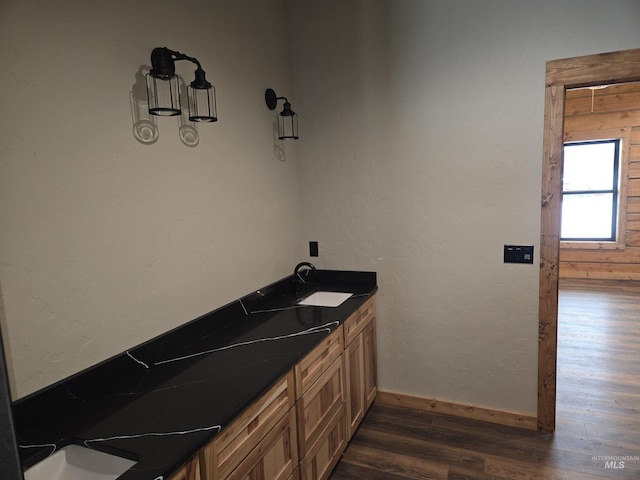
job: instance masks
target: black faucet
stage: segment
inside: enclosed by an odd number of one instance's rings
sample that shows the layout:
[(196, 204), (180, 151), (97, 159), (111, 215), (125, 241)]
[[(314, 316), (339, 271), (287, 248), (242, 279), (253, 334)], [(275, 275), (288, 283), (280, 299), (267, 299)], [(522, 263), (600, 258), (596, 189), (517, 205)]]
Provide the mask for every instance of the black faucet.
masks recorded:
[(302, 262), (295, 266), (293, 277), (295, 288), (296, 297), (300, 297), (303, 288), (308, 282), (310, 274), (313, 275), (316, 271), (316, 267), (312, 263), (308, 262)]

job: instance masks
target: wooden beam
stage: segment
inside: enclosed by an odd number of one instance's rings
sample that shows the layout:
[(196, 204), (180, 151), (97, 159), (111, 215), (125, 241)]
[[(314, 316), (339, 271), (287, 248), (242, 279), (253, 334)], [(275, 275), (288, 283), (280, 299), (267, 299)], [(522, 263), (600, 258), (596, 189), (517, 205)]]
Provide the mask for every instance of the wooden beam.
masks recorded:
[(608, 135), (603, 132), (607, 132), (613, 129), (623, 129), (631, 125), (640, 125), (640, 110), (629, 110), (627, 111), (615, 111), (604, 113), (597, 113), (586, 115), (567, 116), (565, 119), (565, 131), (592, 131), (600, 130), (604, 133), (601, 138), (605, 139)]
[[(628, 178), (633, 179), (640, 179), (640, 162), (637, 161), (633, 161), (629, 163)], [(632, 153), (632, 159), (634, 159), (633, 155), (637, 155), (639, 154), (636, 147), (631, 149)]]
[(546, 81), (546, 86), (559, 86), (565, 88), (573, 88), (598, 85), (631, 82), (640, 80), (640, 70), (638, 70), (638, 59), (640, 55), (640, 48), (622, 51), (605, 53), (579, 57), (556, 60), (547, 62)]
[(562, 182), (563, 129), (565, 92), (563, 87), (548, 86), (545, 95), (545, 119), (543, 157), (543, 178), (541, 208), (540, 280), (539, 299), (539, 344), (538, 367), (538, 429), (551, 432), (555, 430), (556, 367), (557, 347), (557, 323), (559, 267), (559, 241)]
[[(602, 97), (624, 95), (630, 93), (635, 93), (638, 91), (638, 87), (632, 83), (627, 84), (620, 84), (610, 85), (605, 88), (596, 89), (593, 95), (596, 99)], [(566, 99), (578, 99), (582, 98), (592, 100), (592, 89), (587, 87), (583, 88), (570, 90), (566, 91)]]
[(561, 278), (589, 278), (598, 279), (621, 280), (627, 280), (640, 281), (640, 272), (637, 264), (623, 264), (595, 263), (591, 262), (585, 263), (570, 262), (566, 263), (563, 262), (561, 270)]
[(628, 196), (631, 197), (640, 197), (640, 179), (636, 179), (634, 178), (629, 180), (628, 189)]
[(640, 264), (640, 248), (636, 247), (628, 247), (623, 250), (593, 250), (561, 249), (560, 256), (560, 260), (564, 269), (564, 263), (572, 262), (573, 263), (614, 263), (625, 264), (633, 263)]
[(627, 93), (614, 95), (597, 95), (595, 90), (593, 99), (589, 97), (570, 98), (567, 91), (567, 102), (565, 115), (590, 115), (614, 112), (623, 112), (640, 109), (640, 92)]
[(640, 213), (640, 198), (638, 197), (629, 197), (627, 201), (627, 213), (629, 214), (636, 213)]

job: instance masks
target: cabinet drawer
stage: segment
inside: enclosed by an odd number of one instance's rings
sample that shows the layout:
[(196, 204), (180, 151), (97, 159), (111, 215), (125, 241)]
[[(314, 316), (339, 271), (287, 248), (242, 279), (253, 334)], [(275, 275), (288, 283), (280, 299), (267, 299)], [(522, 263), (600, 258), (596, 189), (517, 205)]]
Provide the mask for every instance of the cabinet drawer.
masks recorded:
[(231, 473), (228, 477), (220, 477), (229, 480), (254, 480), (258, 479), (273, 480), (289, 480), (294, 475), (298, 462), (296, 439), (296, 425), (295, 410), (291, 409), (237, 467)]
[(342, 324), (310, 352), (295, 366), (296, 394), (296, 398), (299, 399), (335, 360), (337, 358), (342, 355), (344, 345), (343, 341)]
[(340, 409), (328, 423), (316, 442), (311, 448), (308, 454), (301, 462), (301, 480), (326, 480), (330, 475), (334, 467), (337, 463), (346, 445), (346, 436), (344, 414), (344, 409)]
[(376, 313), (375, 308), (375, 297), (372, 296), (355, 312), (344, 322), (344, 344), (349, 345), (372, 319), (375, 318)]
[(225, 427), (203, 451), (204, 459), (208, 480), (226, 478), (240, 463), (295, 404), (293, 371), (290, 372), (280, 380), (261, 397), (253, 403), (244, 411), (229, 425)]
[(341, 355), (329, 366), (296, 404), (298, 419), (298, 432), (300, 457), (303, 458), (320, 435), (328, 420), (334, 416), (337, 411), (344, 409), (344, 374), (343, 359)]

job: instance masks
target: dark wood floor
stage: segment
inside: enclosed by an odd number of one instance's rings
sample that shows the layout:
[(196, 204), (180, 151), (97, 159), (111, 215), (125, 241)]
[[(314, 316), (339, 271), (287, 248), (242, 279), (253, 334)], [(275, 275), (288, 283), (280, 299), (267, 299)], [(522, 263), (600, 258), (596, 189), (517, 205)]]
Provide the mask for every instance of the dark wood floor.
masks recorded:
[(408, 479), (469, 480), (539, 479), (544, 480), (640, 479), (640, 283), (562, 281), (560, 294), (558, 364), (557, 431), (549, 434), (402, 408), (374, 404), (332, 475), (331, 480), (404, 480)]

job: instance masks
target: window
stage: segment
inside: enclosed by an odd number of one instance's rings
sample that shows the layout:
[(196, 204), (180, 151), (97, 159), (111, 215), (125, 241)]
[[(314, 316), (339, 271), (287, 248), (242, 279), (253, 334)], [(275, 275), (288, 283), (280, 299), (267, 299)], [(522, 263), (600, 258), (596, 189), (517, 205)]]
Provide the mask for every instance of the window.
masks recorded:
[(561, 241), (569, 241), (614, 242), (617, 238), (617, 226), (619, 195), (618, 188), (619, 183), (620, 147), (620, 139), (612, 140), (569, 143), (564, 144), (563, 186), (562, 207)]

